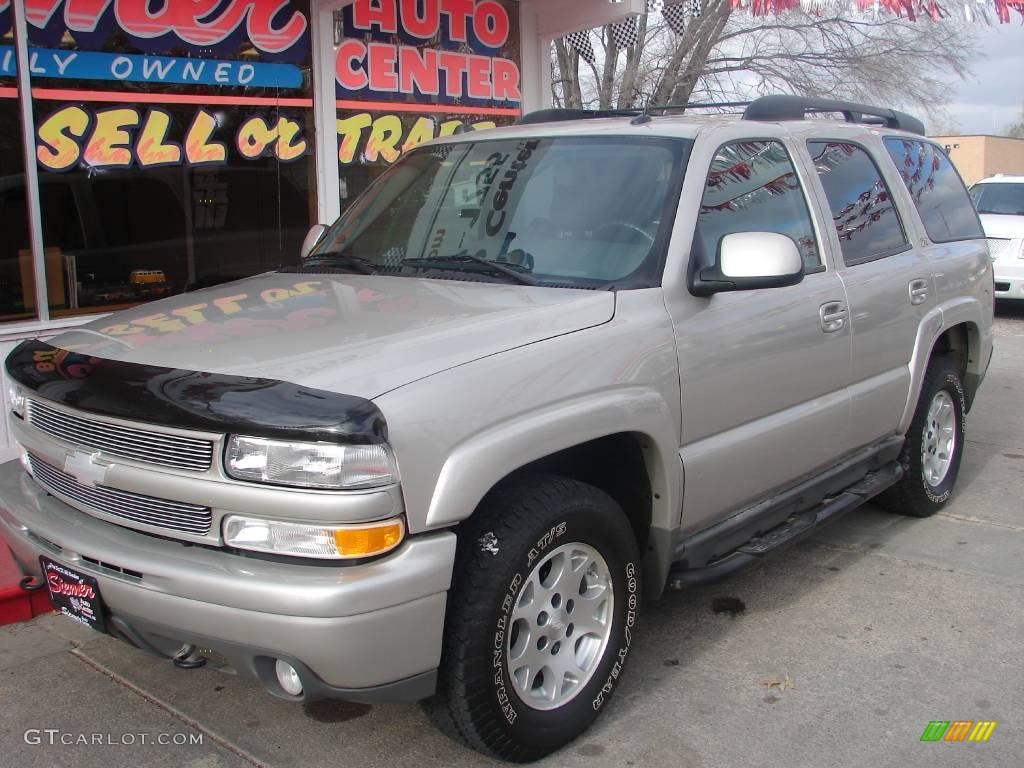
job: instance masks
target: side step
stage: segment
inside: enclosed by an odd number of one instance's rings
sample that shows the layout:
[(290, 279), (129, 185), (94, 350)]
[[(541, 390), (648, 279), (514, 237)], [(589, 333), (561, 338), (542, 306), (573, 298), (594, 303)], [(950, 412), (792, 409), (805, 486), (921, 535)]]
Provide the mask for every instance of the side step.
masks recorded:
[(861, 505), (900, 480), (903, 475), (902, 465), (893, 461), (868, 474), (839, 494), (824, 501), (812, 509), (792, 515), (782, 523), (752, 538), (728, 554), (702, 567), (673, 569), (669, 572), (668, 586), (674, 589), (681, 589), (718, 582), (751, 565), (767, 554), (788, 546), (818, 527)]

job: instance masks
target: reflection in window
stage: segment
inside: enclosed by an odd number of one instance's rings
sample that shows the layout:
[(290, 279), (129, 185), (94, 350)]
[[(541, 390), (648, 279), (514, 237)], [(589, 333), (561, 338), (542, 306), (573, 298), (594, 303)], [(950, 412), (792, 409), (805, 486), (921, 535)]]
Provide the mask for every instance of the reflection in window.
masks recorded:
[(808, 147), (829, 203), (846, 265), (855, 264), (892, 254), (904, 249), (908, 244), (889, 190), (874, 163), (864, 150), (853, 144), (837, 142), (810, 141)]
[(928, 142), (896, 138), (886, 138), (884, 143), (915, 203), (929, 237), (935, 242), (946, 242), (985, 237), (972, 207), (962, 181), (947, 156), (935, 145)]
[(720, 241), (725, 235), (742, 232), (772, 232), (788, 236), (797, 244), (806, 270), (818, 267), (821, 262), (811, 219), (803, 192), (793, 164), (783, 145), (775, 141), (743, 141), (720, 147), (712, 161), (698, 218), (691, 258), (697, 268), (708, 266), (717, 252)]

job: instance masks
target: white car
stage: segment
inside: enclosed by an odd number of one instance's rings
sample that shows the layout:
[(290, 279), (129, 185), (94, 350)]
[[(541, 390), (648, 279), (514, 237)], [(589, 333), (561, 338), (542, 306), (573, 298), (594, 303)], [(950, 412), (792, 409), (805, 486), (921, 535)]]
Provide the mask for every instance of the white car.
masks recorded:
[(971, 187), (970, 194), (982, 222), (994, 263), (995, 298), (1024, 300), (1024, 175), (998, 174), (982, 180)]

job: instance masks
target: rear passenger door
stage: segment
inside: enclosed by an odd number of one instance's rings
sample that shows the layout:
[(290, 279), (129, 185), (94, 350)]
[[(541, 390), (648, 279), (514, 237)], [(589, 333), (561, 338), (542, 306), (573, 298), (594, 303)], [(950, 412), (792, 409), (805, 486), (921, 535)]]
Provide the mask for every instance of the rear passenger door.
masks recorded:
[(920, 320), (934, 304), (930, 265), (923, 251), (914, 244), (915, 235), (899, 209), (892, 192), (902, 183), (891, 172), (889, 160), (875, 138), (866, 133), (863, 142), (834, 139), (808, 140), (807, 147), (833, 226), (829, 238), (837, 258), (838, 273), (846, 287), (852, 333), (852, 368), (850, 382), (851, 444), (860, 447), (896, 432), (910, 388), (910, 363)]

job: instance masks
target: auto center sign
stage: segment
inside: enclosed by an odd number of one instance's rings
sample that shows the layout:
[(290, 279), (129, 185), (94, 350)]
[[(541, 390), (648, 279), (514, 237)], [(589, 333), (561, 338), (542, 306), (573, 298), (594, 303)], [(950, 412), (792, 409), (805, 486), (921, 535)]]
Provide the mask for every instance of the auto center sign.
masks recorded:
[(507, 0), (358, 0), (343, 12), (344, 36), (336, 47), (335, 72), (339, 96), (434, 103), (504, 107), (517, 106), (520, 101), (520, 71), (517, 63), (519, 43), (517, 7)]

